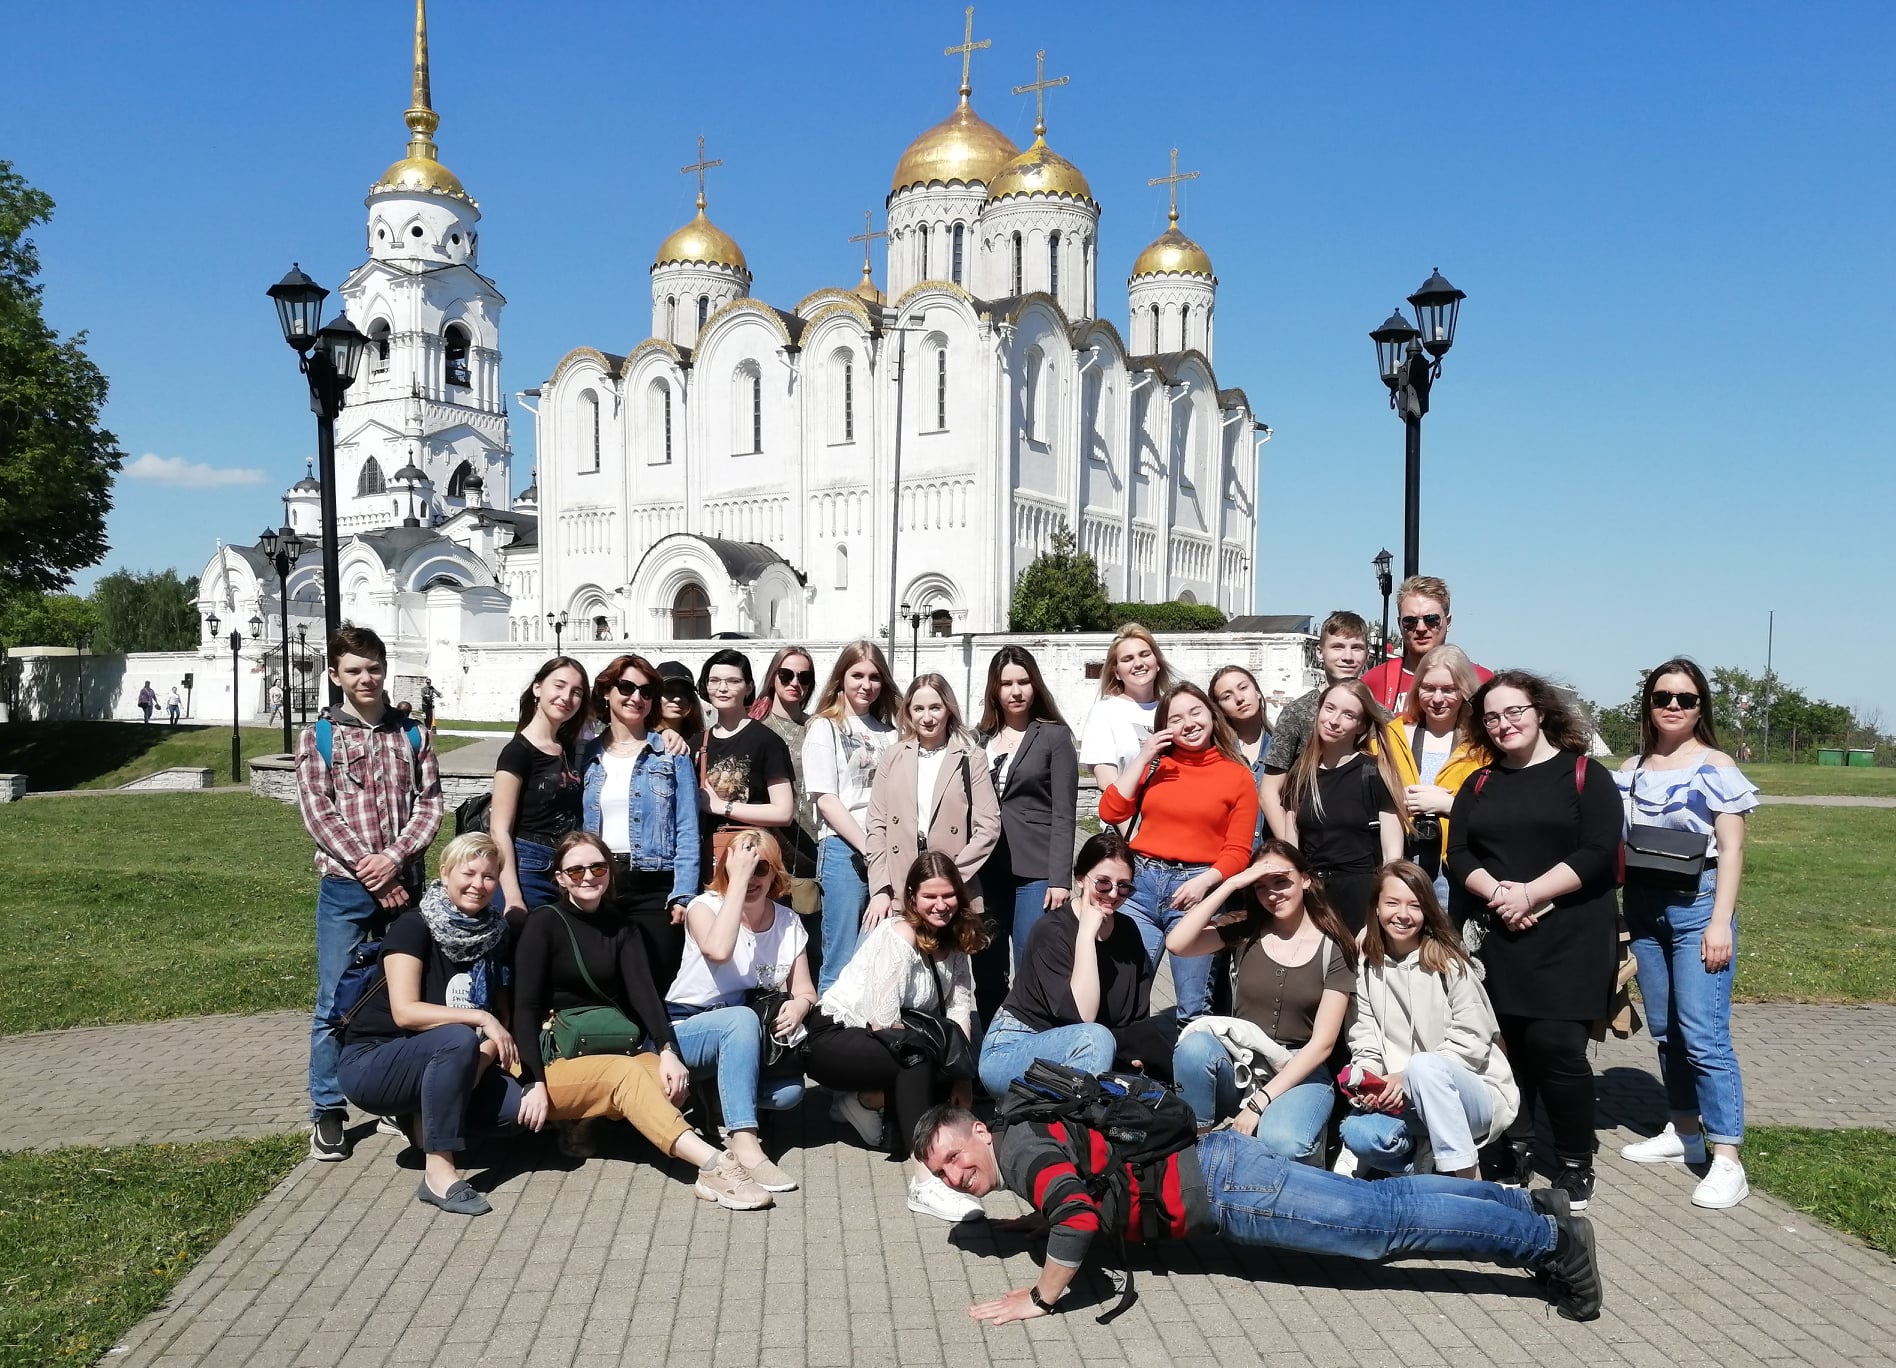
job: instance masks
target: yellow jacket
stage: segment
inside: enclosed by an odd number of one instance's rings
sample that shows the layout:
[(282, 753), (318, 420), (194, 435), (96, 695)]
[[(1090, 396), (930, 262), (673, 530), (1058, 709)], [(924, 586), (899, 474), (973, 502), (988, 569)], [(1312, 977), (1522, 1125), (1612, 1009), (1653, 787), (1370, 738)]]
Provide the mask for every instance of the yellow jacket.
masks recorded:
[[(1459, 740), (1434, 780), (1435, 784), (1454, 794), (1473, 775), (1492, 762), (1485, 748)], [(1399, 721), (1393, 721), (1383, 729), (1383, 735), (1389, 745), (1392, 761), (1405, 786), (1420, 784), (1419, 769), (1408, 738), (1408, 729)], [(1440, 817), (1442, 850), (1445, 857), (1448, 829), (1447, 815)]]

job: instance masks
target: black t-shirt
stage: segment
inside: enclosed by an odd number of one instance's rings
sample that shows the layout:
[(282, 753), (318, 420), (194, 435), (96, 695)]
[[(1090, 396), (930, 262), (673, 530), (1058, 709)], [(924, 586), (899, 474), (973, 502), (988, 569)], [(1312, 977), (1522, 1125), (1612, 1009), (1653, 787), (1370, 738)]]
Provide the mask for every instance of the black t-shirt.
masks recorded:
[(1338, 767), (1317, 771), (1317, 789), (1321, 796), (1323, 811), (1319, 818), (1310, 794), (1305, 795), (1296, 813), (1299, 848), (1314, 868), (1324, 871), (1372, 871), (1382, 863), (1379, 812), (1395, 807), (1372, 758), (1360, 753)]
[[(770, 785), (780, 782), (794, 783), (794, 768), (786, 742), (767, 726), (751, 720), (734, 735), (724, 739), (708, 731), (704, 737), (703, 771), (706, 783), (716, 797), (706, 831), (738, 824), (724, 821), (720, 816), (722, 803), (727, 799), (742, 803), (768, 803)], [(776, 833), (788, 839), (788, 831)]]
[(557, 844), (559, 837), (580, 827), (582, 819), (582, 787), (580, 777), (566, 753), (546, 754), (518, 732), (500, 751), (496, 771), (515, 775), (522, 783), (512, 834), (547, 845)]
[[(382, 940), (382, 956), (405, 954), (420, 960), (423, 966), (420, 1000), (435, 1005), (450, 1005), (451, 999), (463, 996), (463, 986), (454, 981), (468, 974), (473, 964), (450, 961), (437, 944), (420, 912), (412, 909), (401, 913), (390, 925)], [(344, 1033), (344, 1043), (400, 1038), (410, 1034), (393, 1022), (386, 987), (378, 987), (365, 999)], [(496, 993), (511, 980), (509, 944), (506, 939), (487, 957), (490, 992)], [(497, 1011), (497, 1001), (489, 1009)]]
[[(1003, 1009), (1031, 1030), (1042, 1031), (1081, 1022), (1070, 987), (1075, 943), (1079, 928), (1076, 913), (1067, 905), (1047, 911), (1034, 926)], [(1106, 940), (1094, 942), (1099, 963), (1100, 1003), (1096, 1023), (1115, 1030), (1150, 1016), (1151, 972), (1139, 932), (1127, 916), (1115, 913)]]
[[(563, 903), (533, 909), (522, 928), (515, 953), (515, 987), (512, 1029), (519, 1051), (523, 1086), (543, 1081), (546, 1067), (539, 1048), (540, 1027), (550, 1011), (600, 1005), (614, 1005), (638, 1023), (652, 1043), (663, 1046), (674, 1038), (659, 989), (653, 982), (643, 935), (621, 912), (608, 906), (586, 915)], [(583, 957), (585, 972), (610, 1002), (602, 1004), (573, 959), (575, 944)]]

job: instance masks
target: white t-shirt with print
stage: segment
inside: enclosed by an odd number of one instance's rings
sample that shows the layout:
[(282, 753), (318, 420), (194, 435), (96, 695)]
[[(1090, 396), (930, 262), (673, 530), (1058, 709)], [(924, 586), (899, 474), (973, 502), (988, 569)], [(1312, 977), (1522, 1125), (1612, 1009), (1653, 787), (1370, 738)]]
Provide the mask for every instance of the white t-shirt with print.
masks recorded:
[[(802, 753), (804, 786), (813, 803), (822, 794), (835, 794), (861, 827), (866, 823), (871, 788), (881, 753), (896, 740), (895, 728), (872, 716), (847, 714), (841, 724), (824, 717), (812, 717), (805, 734)], [(837, 834), (822, 818), (818, 809), (818, 839)]]
[[(772, 927), (760, 933), (740, 925), (731, 959), (721, 963), (708, 962), (694, 938), (687, 932), (680, 971), (664, 997), (669, 1002), (700, 1009), (741, 1005), (746, 992), (752, 989), (789, 990), (795, 959), (805, 951), (808, 936), (799, 917), (787, 906), (775, 903)], [(702, 907), (715, 915), (722, 902), (722, 895), (707, 892), (694, 899), (686, 915)]]
[(1084, 727), (1078, 755), (1079, 763), (1089, 766), (1109, 764), (1123, 769), (1130, 764), (1153, 731), (1158, 700), (1142, 704), (1123, 694), (1102, 697), (1089, 712)]

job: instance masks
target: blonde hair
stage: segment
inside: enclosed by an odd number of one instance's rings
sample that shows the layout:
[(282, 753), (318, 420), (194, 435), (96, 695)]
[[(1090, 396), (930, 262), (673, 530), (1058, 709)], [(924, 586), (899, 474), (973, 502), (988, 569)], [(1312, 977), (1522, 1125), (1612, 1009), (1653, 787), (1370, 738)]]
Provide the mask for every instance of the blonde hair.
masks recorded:
[(1402, 720), (1412, 724), (1422, 720), (1420, 689), (1426, 675), (1434, 669), (1447, 669), (1462, 697), (1462, 708), (1466, 709), (1481, 684), (1470, 659), (1460, 647), (1444, 642), (1425, 653), (1416, 665), (1402, 715)]
[(902, 697), (899, 718), (900, 734), (903, 740), (915, 740), (916, 734), (910, 710), (917, 693), (924, 688), (935, 691), (943, 702), (946, 714), (946, 726), (944, 732), (944, 743), (963, 735), (965, 730), (956, 695), (946, 679), (938, 673), (926, 673), (915, 677)]
[(1152, 650), (1157, 666), (1157, 675), (1154, 685), (1155, 699), (1170, 691), (1179, 682), (1173, 674), (1156, 639), (1146, 627), (1136, 622), (1129, 622), (1122, 625), (1108, 646), (1104, 668), (1102, 672), (1100, 694), (1102, 698), (1125, 693), (1124, 683), (1117, 678), (1116, 653), (1126, 641), (1133, 639), (1141, 640)]
[(498, 872), (501, 865), (501, 857), (498, 845), (491, 836), (483, 832), (470, 832), (454, 837), (442, 851), (437, 866), (438, 874), (443, 877), (451, 870), (482, 859), (490, 861)]
[(1432, 599), (1440, 603), (1443, 615), (1448, 616), (1450, 612), (1450, 593), (1447, 585), (1439, 576), (1413, 575), (1404, 579), (1398, 587), (1395, 598), (1398, 609), (1405, 598), (1418, 596)]
[(737, 831), (724, 851), (717, 855), (714, 869), (708, 886), (711, 892), (722, 894), (729, 888), (730, 877), (728, 868), (730, 852), (741, 843), (748, 842), (754, 844), (758, 852), (760, 864), (766, 865), (773, 871), (769, 895), (774, 900), (779, 900), (788, 895), (791, 888), (791, 880), (784, 863), (781, 847), (775, 836), (767, 830), (756, 828), (745, 828)]
[[(1353, 746), (1355, 753), (1370, 755), (1405, 832), (1413, 822), (1400, 798), (1405, 786), (1395, 767), (1390, 745), (1381, 742), (1381, 735), (1390, 718), (1360, 679), (1326, 684), (1318, 694), (1318, 715), (1330, 694), (1342, 689), (1359, 704), (1361, 731)], [(1317, 717), (1312, 718), (1310, 732), (1289, 772), (1284, 791), (1284, 806), (1294, 813), (1308, 795), (1315, 818), (1324, 819), (1321, 789), (1318, 782), (1322, 745), (1316, 733)]]
[(826, 718), (840, 725), (845, 719), (849, 706), (842, 693), (844, 679), (849, 669), (858, 662), (868, 660), (877, 671), (881, 682), (877, 697), (870, 706), (870, 715), (891, 726), (896, 724), (897, 694), (889, 666), (878, 645), (866, 640), (858, 640), (844, 647), (833, 666), (815, 707), (809, 711), (812, 716)]

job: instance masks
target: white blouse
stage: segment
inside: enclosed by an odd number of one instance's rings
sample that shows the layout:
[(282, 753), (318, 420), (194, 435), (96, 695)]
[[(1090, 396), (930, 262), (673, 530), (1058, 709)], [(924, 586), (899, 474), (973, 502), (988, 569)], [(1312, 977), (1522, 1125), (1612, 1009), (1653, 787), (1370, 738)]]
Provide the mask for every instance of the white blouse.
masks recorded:
[(883, 1030), (899, 1024), (903, 1009), (939, 1010), (973, 1039), (972, 1028), (975, 1000), (970, 957), (964, 951), (952, 950), (944, 960), (933, 964), (898, 933), (899, 914), (884, 919), (864, 938), (832, 987), (822, 995), (819, 1005), (831, 1019), (845, 1026)]

